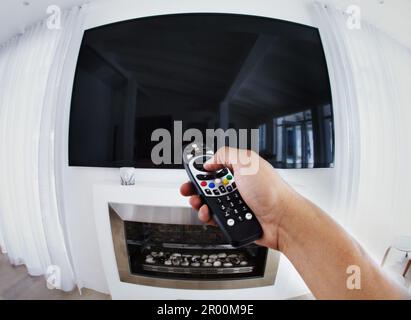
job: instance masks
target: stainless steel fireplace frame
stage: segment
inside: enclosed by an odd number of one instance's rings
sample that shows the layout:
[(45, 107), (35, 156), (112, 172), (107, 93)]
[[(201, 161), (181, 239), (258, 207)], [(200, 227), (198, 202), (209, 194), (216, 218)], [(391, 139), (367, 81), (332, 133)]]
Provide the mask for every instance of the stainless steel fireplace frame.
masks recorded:
[[(264, 272), (264, 276), (260, 277), (239, 279), (218, 279), (209, 280), (169, 279), (162, 277), (155, 277), (131, 274), (130, 264), (126, 241), (126, 237), (123, 218), (121, 216), (126, 216), (127, 221), (158, 223), (189, 224), (199, 224), (198, 220), (189, 214), (188, 215), (177, 209), (173, 215), (167, 215), (137, 212), (134, 208), (141, 207), (127, 204), (112, 204), (108, 205), (111, 229), (115, 255), (120, 281), (128, 283), (150, 286), (159, 287), (181, 289), (200, 289), (207, 290), (253, 288), (273, 285), (276, 277), (280, 257), (279, 252), (269, 249), (267, 254)], [(123, 213), (120, 216), (119, 211)]]

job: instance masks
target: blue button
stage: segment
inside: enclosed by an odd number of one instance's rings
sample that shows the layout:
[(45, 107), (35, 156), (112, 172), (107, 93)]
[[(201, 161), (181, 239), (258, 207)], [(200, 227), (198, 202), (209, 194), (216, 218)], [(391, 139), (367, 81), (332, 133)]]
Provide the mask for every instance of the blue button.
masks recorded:
[(210, 184), (209, 182), (209, 188), (215, 188), (215, 184), (211, 182)]

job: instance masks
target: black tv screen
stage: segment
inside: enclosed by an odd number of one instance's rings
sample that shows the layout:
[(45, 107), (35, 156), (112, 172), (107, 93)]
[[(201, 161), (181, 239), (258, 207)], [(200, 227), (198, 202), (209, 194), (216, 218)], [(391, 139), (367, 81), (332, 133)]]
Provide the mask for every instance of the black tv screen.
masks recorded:
[(253, 16), (226, 14), (177, 14), (142, 18), (106, 25), (85, 31), (78, 59), (72, 95), (69, 132), (69, 166), (101, 167), (182, 168), (181, 159), (173, 159), (169, 164), (154, 164), (151, 158), (151, 151), (158, 141), (152, 141), (152, 132), (158, 128), (166, 128), (173, 136), (174, 121), (181, 121), (183, 131), (193, 127), (203, 132), (207, 129), (259, 129), (259, 153), (276, 168), (309, 168), (332, 167), (334, 156), (334, 130), (331, 92), (326, 62), (319, 33), (316, 28), (280, 20)]

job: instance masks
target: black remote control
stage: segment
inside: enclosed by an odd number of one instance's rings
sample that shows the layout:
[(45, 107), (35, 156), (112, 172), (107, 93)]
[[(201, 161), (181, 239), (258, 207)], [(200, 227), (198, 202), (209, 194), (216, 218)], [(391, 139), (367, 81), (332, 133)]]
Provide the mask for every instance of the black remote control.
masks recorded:
[(204, 169), (203, 164), (214, 155), (214, 151), (199, 144), (195, 143), (189, 145), (184, 149), (183, 156), (183, 160), (184, 166), (192, 183), (195, 187), (203, 202), (208, 205), (212, 216), (223, 232), (229, 243), (234, 247), (240, 247), (251, 243), (256, 240), (261, 238), (262, 234), (262, 228), (254, 214), (243, 200), (237, 188), (234, 176), (227, 167), (216, 172), (210, 172)]

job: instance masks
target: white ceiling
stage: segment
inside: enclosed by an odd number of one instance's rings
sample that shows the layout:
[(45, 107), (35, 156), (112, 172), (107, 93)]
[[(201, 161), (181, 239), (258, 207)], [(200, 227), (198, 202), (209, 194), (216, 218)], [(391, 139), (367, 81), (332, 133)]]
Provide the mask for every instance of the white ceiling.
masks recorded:
[[(363, 17), (371, 22), (375, 25), (411, 48), (411, 0), (322, 0), (328, 3), (331, 3), (340, 8), (345, 8), (349, 5), (356, 4), (362, 8)], [(65, 8), (86, 2), (99, 1), (117, 1), (115, 0), (0, 0), (0, 43), (6, 40), (16, 34), (23, 31), (25, 27), (46, 16), (46, 8), (51, 4), (59, 5), (61, 8)], [(304, 3), (313, 2), (314, 0), (291, 0), (294, 1), (299, 1)], [(282, 1), (285, 3), (290, 0), (269, 0), (272, 1)], [(157, 2), (162, 0), (151, 0), (150, 1)], [(138, 0), (129, 0), (132, 1), (140, 1)], [(247, 1), (245, 0), (236, 0), (239, 1)]]
[(88, 0), (0, 0), (0, 44), (16, 34), (23, 32), (25, 27), (47, 16), (46, 10), (48, 6), (54, 4), (59, 6), (63, 9), (75, 5), (84, 3)]

